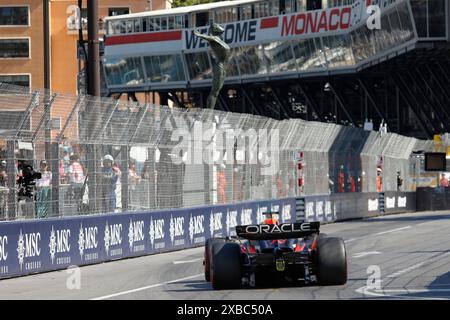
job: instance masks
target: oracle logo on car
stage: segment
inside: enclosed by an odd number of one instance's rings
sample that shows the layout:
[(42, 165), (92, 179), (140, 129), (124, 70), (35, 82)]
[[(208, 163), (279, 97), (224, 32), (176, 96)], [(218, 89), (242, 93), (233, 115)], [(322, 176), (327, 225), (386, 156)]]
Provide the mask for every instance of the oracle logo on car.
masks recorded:
[(245, 231), (248, 234), (262, 234), (279, 233), (292, 232), (311, 231), (311, 227), (310, 223), (306, 223), (298, 224), (290, 223), (292, 224), (268, 225), (252, 225), (246, 226)]

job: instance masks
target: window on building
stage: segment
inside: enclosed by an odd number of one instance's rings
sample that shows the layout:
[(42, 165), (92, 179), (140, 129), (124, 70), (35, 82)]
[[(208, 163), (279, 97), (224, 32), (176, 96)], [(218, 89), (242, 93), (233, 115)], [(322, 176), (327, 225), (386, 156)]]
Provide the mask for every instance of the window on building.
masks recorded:
[(161, 17), (161, 30), (167, 30), (167, 17)]
[(320, 0), (307, 0), (306, 6), (307, 10), (317, 10), (322, 9), (322, 1)]
[(133, 33), (134, 31), (134, 20), (130, 20), (132, 19), (128, 20), (127, 19), (126, 26), (126, 32), (129, 33)]
[(436, 0), (434, 1), (428, 1), (428, 9), (429, 37), (446, 37), (446, 15), (445, 0)]
[(150, 18), (148, 21), (148, 31), (158, 31), (162, 28), (160, 26), (161, 24), (159, 16), (158, 18)]
[(27, 6), (7, 6), (5, 7), (0, 7), (0, 26), (23, 26), (21, 25), (28, 26), (29, 24), (29, 14), (28, 16), (29, 11)]
[(419, 37), (446, 37), (446, 16), (445, 18), (446, 7), (445, 0), (412, 0), (411, 3), (412, 11), (413, 13), (417, 31)]
[(175, 28), (178, 29), (182, 29), (183, 27), (183, 17), (181, 16), (176, 16), (175, 21)]
[(248, 20), (252, 19), (252, 5), (243, 5), (241, 8), (241, 20)]
[(119, 15), (128, 14), (130, 13), (130, 11), (128, 7), (122, 7), (120, 8), (109, 8), (108, 11), (108, 15), (111, 16), (115, 16)]
[(0, 58), (29, 58), (29, 39), (21, 39), (5, 38), (0, 40)]
[(13, 85), (29, 87), (30, 85), (30, 75), (0, 75), (0, 83), (7, 83)]
[(170, 16), (169, 18), (168, 16), (168, 29), (171, 30), (175, 29), (175, 18), (174, 16)]
[(296, 0), (297, 2), (296, 7), (296, 11), (298, 12), (302, 12), (306, 10), (306, 0)]
[(427, 27), (427, 1), (425, 0), (416, 0), (411, 2), (412, 10), (412, 11), (414, 15), (414, 19), (416, 23), (416, 27), (417, 31), (419, 37), (426, 37), (428, 36)]
[(137, 18), (135, 19), (134, 20), (134, 32), (141, 32), (141, 19)]
[(196, 27), (200, 27), (208, 25), (209, 21), (209, 12), (200, 12), (195, 14), (195, 25)]

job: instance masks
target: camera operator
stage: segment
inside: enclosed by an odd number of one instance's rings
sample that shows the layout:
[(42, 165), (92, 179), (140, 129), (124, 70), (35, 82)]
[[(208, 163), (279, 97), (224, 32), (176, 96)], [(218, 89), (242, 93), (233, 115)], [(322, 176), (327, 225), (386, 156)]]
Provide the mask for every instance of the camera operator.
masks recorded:
[(19, 198), (33, 198), (34, 194), (35, 179), (41, 179), (41, 175), (39, 172), (35, 172), (32, 166), (25, 160), (18, 160), (18, 167), (19, 173), (18, 177), (19, 191)]
[[(19, 172), (17, 182), (19, 186), (19, 202), (23, 201), (28, 202), (32, 202), (34, 199), (34, 187), (36, 183), (35, 180), (37, 179), (41, 179), (42, 177), (40, 173), (34, 171), (33, 167), (29, 164), (27, 160), (19, 160), (18, 163), (18, 168), (17, 168)], [(28, 204), (24, 206), (28, 209), (25, 209), (27, 214), (28, 212), (33, 210), (28, 208)]]

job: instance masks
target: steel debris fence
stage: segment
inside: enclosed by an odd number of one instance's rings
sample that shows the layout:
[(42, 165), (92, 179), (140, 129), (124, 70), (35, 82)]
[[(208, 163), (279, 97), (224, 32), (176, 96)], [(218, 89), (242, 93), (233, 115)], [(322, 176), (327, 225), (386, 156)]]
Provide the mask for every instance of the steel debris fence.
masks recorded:
[(0, 220), (44, 218), (48, 217), (152, 210), (298, 196), (327, 194), (337, 192), (377, 192), (377, 171), (382, 173), (382, 191), (398, 191), (397, 176), (401, 176), (403, 183), (400, 191), (413, 191), (418, 172), (415, 160), (411, 156), (414, 150), (434, 150), (433, 141), (423, 141), (390, 133), (381, 133), (327, 123), (309, 122), (299, 119), (277, 120), (260, 116), (202, 109), (182, 109), (81, 95), (63, 94), (0, 83)]

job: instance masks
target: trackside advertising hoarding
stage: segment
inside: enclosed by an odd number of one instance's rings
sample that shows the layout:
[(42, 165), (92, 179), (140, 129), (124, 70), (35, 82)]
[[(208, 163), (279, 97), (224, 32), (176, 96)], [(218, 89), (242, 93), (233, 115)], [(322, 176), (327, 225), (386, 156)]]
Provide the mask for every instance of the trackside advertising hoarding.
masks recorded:
[(416, 192), (385, 192), (382, 197), (377, 193), (337, 193), (329, 195), (308, 196), (302, 197), (297, 199), (297, 204), (300, 200), (302, 204), (302, 212), (297, 213), (300, 219), (303, 219), (308, 222), (319, 221), (322, 223), (329, 223), (354, 219), (362, 219), (385, 214), (412, 212), (416, 211)]
[(0, 222), (0, 278), (4, 278), (66, 268), (74, 265), (79, 266), (126, 258), (182, 249), (203, 245), (207, 238), (235, 235), (235, 225), (259, 223), (263, 218), (262, 213), (270, 210), (279, 212), (281, 222), (293, 222), (295, 218), (295, 198), (240, 203), (229, 205), (219, 205), (149, 212), (122, 213), (37, 220)]

